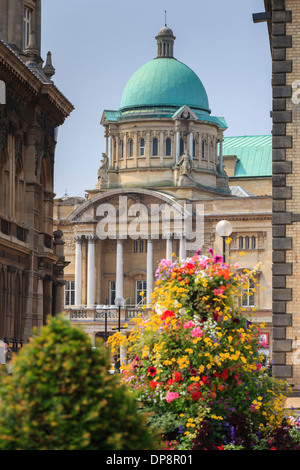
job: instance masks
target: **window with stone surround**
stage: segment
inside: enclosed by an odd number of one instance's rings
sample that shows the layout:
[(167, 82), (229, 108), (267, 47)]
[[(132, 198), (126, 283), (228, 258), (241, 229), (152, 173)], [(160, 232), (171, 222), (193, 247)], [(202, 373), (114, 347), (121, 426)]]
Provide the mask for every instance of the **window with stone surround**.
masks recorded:
[(193, 139), (193, 158), (197, 158), (197, 146), (196, 141), (197, 140)]
[(144, 156), (145, 154), (145, 142), (144, 138), (141, 138), (139, 144), (139, 154), (140, 156)]
[(137, 280), (136, 283), (136, 304), (138, 305), (140, 304), (144, 304), (145, 300), (147, 296), (147, 284), (146, 280)]
[(154, 138), (152, 142), (152, 156), (158, 156), (158, 139), (156, 138)]
[(253, 307), (255, 304), (255, 285), (253, 279), (250, 279), (246, 280), (242, 288), (241, 299), (241, 303), (242, 307)]
[(26, 48), (28, 44), (31, 31), (32, 15), (32, 11), (29, 7), (24, 5), (23, 10), (23, 49), (27, 49)]
[(165, 148), (165, 152), (166, 156), (171, 156), (172, 148), (172, 143), (170, 138), (168, 138), (166, 139)]
[(131, 139), (129, 139), (128, 146), (128, 155), (129, 157), (133, 157), (133, 140)]
[(124, 155), (124, 142), (122, 139), (120, 142), (120, 159), (123, 159)]
[(180, 141), (180, 155), (183, 155), (184, 153), (184, 147), (185, 147), (184, 143), (184, 139), (181, 138)]
[(75, 281), (74, 281), (68, 280), (70, 281), (66, 281), (65, 288), (65, 306), (70, 306), (75, 305)]
[(239, 239), (239, 249), (242, 250), (247, 250), (256, 249), (257, 247), (257, 238), (254, 234), (253, 236), (240, 236)]
[(206, 146), (205, 141), (202, 141), (201, 149), (202, 155), (202, 159), (205, 159), (206, 157)]
[(109, 283), (109, 303), (110, 305), (114, 305), (115, 304), (116, 292), (116, 281), (114, 280), (110, 280)]

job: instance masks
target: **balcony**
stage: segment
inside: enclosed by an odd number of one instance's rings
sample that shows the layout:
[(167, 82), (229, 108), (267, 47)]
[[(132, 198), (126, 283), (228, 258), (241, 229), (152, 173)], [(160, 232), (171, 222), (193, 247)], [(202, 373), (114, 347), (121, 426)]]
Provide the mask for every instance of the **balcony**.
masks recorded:
[[(98, 306), (94, 308), (83, 307), (79, 308), (73, 307), (65, 307), (64, 312), (65, 317), (72, 322), (81, 322), (83, 323), (88, 322), (99, 323), (99, 326), (103, 324), (103, 326), (106, 320), (111, 326), (118, 326), (119, 315), (119, 311), (118, 307), (112, 306)], [(122, 327), (124, 323), (128, 323), (131, 319), (135, 318), (142, 312), (148, 311), (148, 309), (142, 309), (141, 307), (133, 306), (127, 306), (120, 309), (120, 322)]]

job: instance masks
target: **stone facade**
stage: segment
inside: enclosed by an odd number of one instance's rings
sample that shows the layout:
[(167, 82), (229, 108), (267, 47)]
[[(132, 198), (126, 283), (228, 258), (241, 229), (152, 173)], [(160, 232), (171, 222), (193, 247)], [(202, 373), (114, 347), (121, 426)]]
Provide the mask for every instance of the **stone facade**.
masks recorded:
[[(65, 315), (75, 323), (82, 325), (92, 338), (109, 334), (118, 326), (118, 313), (114, 305), (116, 298), (123, 297), (126, 307), (121, 309), (120, 326), (122, 327), (142, 309), (140, 291), (146, 291), (145, 306), (149, 305), (154, 287), (156, 266), (161, 259), (183, 258), (193, 255), (198, 248), (212, 248), (218, 253), (223, 253), (223, 240), (216, 233), (216, 224), (226, 218), (232, 225), (231, 243), (226, 246), (226, 260), (239, 263), (241, 269), (253, 269), (260, 263), (258, 285), (254, 295), (242, 300), (245, 313), (254, 321), (265, 324), (262, 331), (269, 340), (266, 353), (271, 354), (272, 321), (271, 298), (272, 279), (271, 270), (272, 217), (271, 176), (265, 173), (259, 178), (242, 178), (237, 182), (234, 177), (234, 165), (238, 160), (238, 155), (223, 155), (223, 135), (226, 125), (224, 118), (211, 117), (203, 89), (192, 74), (191, 79), (202, 99), (198, 107), (180, 101), (182, 95), (173, 93), (169, 104), (163, 106), (165, 81), (154, 80), (155, 86), (152, 94), (152, 81), (146, 83), (138, 81), (140, 93), (136, 94), (130, 79), (131, 95), (138, 101), (133, 103), (122, 99), (121, 110), (103, 112), (101, 121), (106, 139), (106, 144), (94, 189), (86, 189), (86, 198), (66, 197), (55, 200), (54, 211), (55, 228), (63, 232), (66, 259), (69, 263), (65, 270)], [(190, 216), (192, 230), (196, 229), (198, 212), (201, 207), (202, 238), (191, 246), (185, 231), (179, 231), (178, 220), (172, 219), (170, 227), (164, 227), (162, 216), (157, 227), (150, 216), (155, 205), (165, 210), (164, 214), (175, 209)], [(146, 64), (147, 70), (163, 65), (154, 61), (174, 61), (174, 36), (169, 28), (162, 28), (156, 38), (158, 42), (158, 57), (151, 63)], [(148, 217), (149, 230), (146, 236), (144, 229), (137, 237), (130, 236), (130, 228), (141, 205)], [(99, 228), (107, 216), (116, 217), (114, 227), (105, 237)], [(178, 73), (185, 69), (176, 62), (167, 62)], [(148, 97), (159, 96), (159, 105), (152, 105)], [(234, 184), (239, 197), (232, 193), (229, 184)], [(174, 88), (173, 82), (166, 96), (170, 97)], [(251, 191), (239, 188), (239, 184), (249, 186)], [(188, 91), (182, 96), (190, 96)]]
[(273, 243), (273, 346), (274, 374), (278, 377), (287, 379), (297, 391), (300, 387), (299, 338), (300, 326), (300, 319), (298, 285), (300, 274), (298, 260), (299, 238), (297, 234), (300, 227), (299, 173), (300, 169), (297, 156), (300, 144), (299, 137), (299, 88), (300, 72), (299, 68), (300, 38), (299, 30), (300, 24), (300, 3), (295, 0), (274, 0), (265, 2), (266, 10), (271, 16), (268, 22), (272, 57), (272, 78), (273, 100), (272, 114), (273, 128), (273, 215), (272, 219)]
[[(54, 213), (56, 228), (63, 231), (65, 246), (65, 257), (69, 263), (65, 270), (65, 279), (67, 284), (80, 282), (80, 296), (77, 302), (75, 294), (73, 305), (65, 305), (65, 314), (76, 323), (80, 322), (93, 339), (98, 335), (103, 335), (105, 328), (103, 311), (97, 312), (97, 305), (113, 304), (111, 288), (112, 284), (117, 289), (118, 256), (117, 251), (118, 242), (117, 237), (101, 240), (97, 235), (97, 224), (101, 219), (97, 215), (98, 208), (106, 204), (116, 207), (117, 213), (119, 196), (127, 197), (128, 207), (137, 202), (149, 207), (152, 203), (164, 204), (167, 200), (160, 192), (150, 189), (127, 188), (123, 189), (98, 192), (85, 200), (67, 197), (55, 200)], [(226, 248), (226, 257), (231, 263), (238, 262), (241, 269), (252, 269), (260, 263), (259, 276), (259, 285), (256, 290), (254, 304), (244, 306), (245, 314), (251, 316), (252, 320), (264, 325), (262, 332), (268, 334), (270, 342), (266, 352), (272, 354), (271, 342), (272, 334), (272, 314), (271, 295), (272, 283), (271, 266), (272, 262), (271, 255), (272, 233), (271, 225), (272, 209), (270, 196), (264, 197), (244, 197), (206, 198), (193, 201), (194, 208), (199, 204), (203, 205), (204, 213), (204, 249), (212, 247), (216, 252), (222, 254), (222, 240), (216, 233), (216, 223), (223, 219), (229, 220), (233, 228), (232, 241)], [(181, 240), (174, 237), (169, 238), (160, 229), (159, 237), (151, 241), (141, 238), (135, 240), (128, 237), (123, 241), (122, 258), (122, 295), (126, 301), (126, 309), (121, 311), (122, 326), (141, 309), (137, 295), (137, 283), (142, 280), (150, 291), (149, 272), (152, 278), (152, 285), (154, 289), (154, 274), (159, 260), (170, 257), (171, 252), (177, 257), (194, 255), (195, 250), (184, 250), (181, 245)], [(117, 318), (111, 310), (108, 322), (108, 331), (117, 326)], [(151, 268), (149, 268), (149, 242), (154, 250), (151, 256)], [(78, 266), (80, 266), (80, 276), (78, 276)], [(120, 294), (116, 291), (115, 296)]]
[(63, 270), (66, 264), (64, 259), (62, 233), (58, 231), (53, 235), (53, 185), (54, 157), (56, 141), (56, 128), (62, 124), (73, 108), (69, 101), (57, 90), (51, 79), (54, 71), (48, 55), (47, 67), (42, 67), (43, 62), (40, 56), (40, 39), (35, 43), (34, 34), (29, 35), (25, 47), (22, 41), (25, 26), (23, 14), (23, 7), (32, 13), (28, 16), (29, 25), (40, 32), (40, 1), (28, 1), (11, 0), (1, 2), (0, 43), (0, 336), (19, 341), (27, 341), (34, 326), (42, 326), (47, 316), (61, 311), (63, 303)]

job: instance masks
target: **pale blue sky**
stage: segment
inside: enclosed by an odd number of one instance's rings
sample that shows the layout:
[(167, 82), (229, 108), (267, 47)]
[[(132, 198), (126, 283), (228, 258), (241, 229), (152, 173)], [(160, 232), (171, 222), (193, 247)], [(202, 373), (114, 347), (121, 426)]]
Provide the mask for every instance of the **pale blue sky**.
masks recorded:
[(271, 133), (271, 57), (266, 23), (254, 24), (251, 14), (264, 11), (263, 0), (154, 0), (148, 1), (138, 0), (42, 0), (42, 55), (45, 60), (48, 50), (52, 51), (53, 64), (56, 70), (53, 80), (58, 88), (76, 108), (59, 130), (55, 162), (55, 190), (57, 197), (62, 197), (66, 190), (69, 196), (84, 195), (86, 190), (95, 188), (102, 153), (105, 149), (104, 131), (100, 121), (103, 109), (119, 109), (123, 88), (131, 76), (138, 68), (156, 56), (156, 34), (164, 24), (164, 11), (167, 10), (167, 24), (176, 36), (174, 56), (194, 70), (202, 81), (207, 91), (212, 114), (225, 117), (229, 125), (226, 136), (267, 134)]

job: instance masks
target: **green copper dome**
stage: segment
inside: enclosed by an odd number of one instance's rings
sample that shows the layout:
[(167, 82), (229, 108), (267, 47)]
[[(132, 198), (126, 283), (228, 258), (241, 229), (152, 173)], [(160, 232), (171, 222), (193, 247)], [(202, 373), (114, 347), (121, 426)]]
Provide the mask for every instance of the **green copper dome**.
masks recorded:
[(160, 107), (164, 106), (173, 107), (179, 107), (186, 105), (205, 112), (210, 113), (208, 98), (206, 91), (199, 77), (187, 66), (173, 57), (169, 58), (165, 57), (159, 57), (147, 63), (137, 70), (129, 80), (122, 95), (120, 111), (146, 107)]

